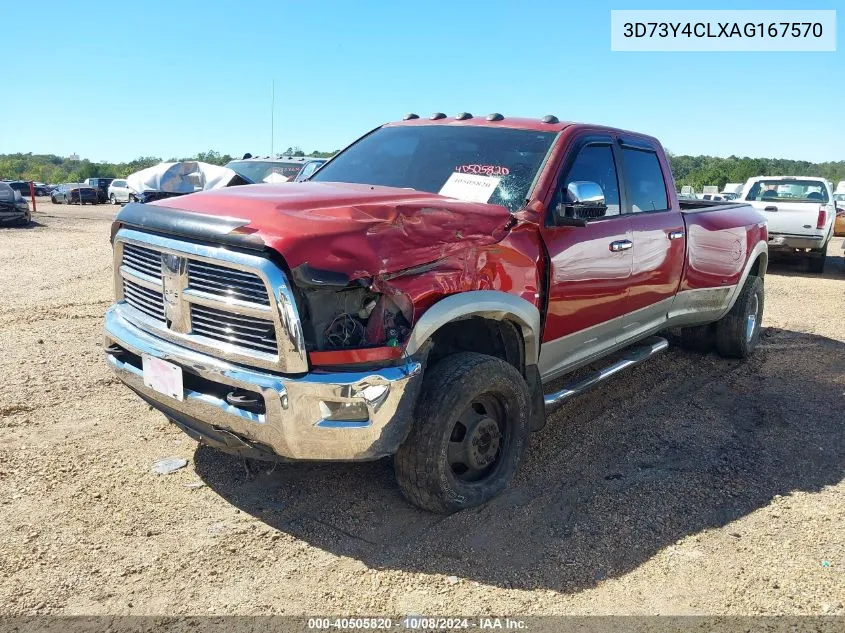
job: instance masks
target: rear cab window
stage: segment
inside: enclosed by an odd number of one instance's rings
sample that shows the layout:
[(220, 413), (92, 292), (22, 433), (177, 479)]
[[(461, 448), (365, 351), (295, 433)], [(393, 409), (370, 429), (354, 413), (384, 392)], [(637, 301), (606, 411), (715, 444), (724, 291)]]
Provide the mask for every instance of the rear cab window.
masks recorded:
[(622, 156), (629, 193), (629, 202), (631, 211), (635, 213), (659, 211), (665, 211), (669, 209), (669, 205), (664, 176), (656, 151), (649, 149), (622, 146)]
[(825, 183), (817, 180), (794, 180), (772, 179), (756, 181), (750, 188), (746, 197), (747, 201), (772, 201), (820, 203), (825, 204), (830, 201)]

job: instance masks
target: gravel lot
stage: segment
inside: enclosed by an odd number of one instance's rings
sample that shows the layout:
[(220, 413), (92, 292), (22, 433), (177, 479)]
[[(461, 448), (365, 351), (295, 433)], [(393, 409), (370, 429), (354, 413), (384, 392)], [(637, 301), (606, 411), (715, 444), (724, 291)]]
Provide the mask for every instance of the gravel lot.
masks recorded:
[[(40, 201), (32, 229), (0, 229), (0, 384), (0, 612), (7, 614), (467, 614), (845, 614), (845, 436), (843, 430), (845, 379), (845, 275), (841, 238), (832, 242), (825, 276), (811, 275), (795, 264), (773, 262), (766, 280), (765, 329), (758, 354), (746, 364), (674, 349), (558, 410), (544, 431), (534, 436), (528, 458), (513, 487), (486, 507), (443, 518), (418, 511), (400, 498), (388, 460), (370, 464), (282, 465), (250, 474), (239, 460), (196, 445), (112, 378), (101, 356), (101, 316), (112, 299), (109, 226), (115, 207), (58, 207)], [(189, 459), (188, 467), (164, 477), (150, 473), (152, 462), (169, 455)]]

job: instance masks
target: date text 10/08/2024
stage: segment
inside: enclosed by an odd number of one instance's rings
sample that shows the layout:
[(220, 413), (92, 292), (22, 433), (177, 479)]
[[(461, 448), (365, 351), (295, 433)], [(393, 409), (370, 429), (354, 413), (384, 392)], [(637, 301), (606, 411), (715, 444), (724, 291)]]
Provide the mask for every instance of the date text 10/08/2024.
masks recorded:
[(443, 617), (407, 616), (398, 620), (380, 617), (316, 618), (309, 618), (307, 622), (307, 628), (314, 630), (342, 629), (351, 630), (385, 630), (396, 628), (415, 630), (473, 629), (498, 630), (526, 630), (526, 624), (524, 620), (502, 617), (488, 617), (473, 619), (458, 617), (447, 618)]

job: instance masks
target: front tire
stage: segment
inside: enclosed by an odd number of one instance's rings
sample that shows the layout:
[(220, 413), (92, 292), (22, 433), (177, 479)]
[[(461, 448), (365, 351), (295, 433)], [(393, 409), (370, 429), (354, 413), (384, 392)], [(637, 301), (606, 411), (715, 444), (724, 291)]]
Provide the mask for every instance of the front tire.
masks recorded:
[(109, 200), (111, 205), (117, 205), (117, 201), (115, 195), (113, 194), (111, 194)]
[(764, 284), (762, 278), (754, 276), (749, 276), (730, 312), (716, 323), (716, 348), (721, 356), (733, 358), (746, 358), (752, 354), (758, 343), (764, 306)]
[(482, 504), (500, 493), (510, 482), (516, 472), (528, 441), (530, 401), (528, 386), (522, 375), (514, 367), (495, 357), (469, 352), (462, 352), (447, 357), (427, 368), (411, 431), (397, 452), (394, 462), (398, 485), (407, 499), (421, 508), (438, 513), (448, 513)]

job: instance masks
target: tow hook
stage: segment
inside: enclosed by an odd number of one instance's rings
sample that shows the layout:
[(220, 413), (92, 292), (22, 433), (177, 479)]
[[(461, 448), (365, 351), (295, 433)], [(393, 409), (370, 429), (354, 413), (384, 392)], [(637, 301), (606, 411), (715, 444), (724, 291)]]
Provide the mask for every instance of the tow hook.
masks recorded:
[(239, 389), (229, 392), (226, 396), (227, 403), (237, 408), (258, 413), (264, 413), (264, 402), (260, 395), (256, 393)]

